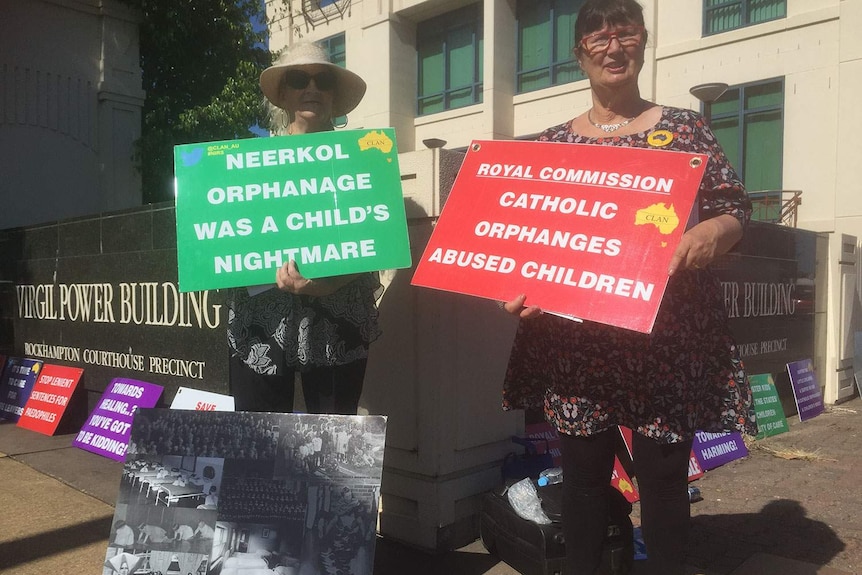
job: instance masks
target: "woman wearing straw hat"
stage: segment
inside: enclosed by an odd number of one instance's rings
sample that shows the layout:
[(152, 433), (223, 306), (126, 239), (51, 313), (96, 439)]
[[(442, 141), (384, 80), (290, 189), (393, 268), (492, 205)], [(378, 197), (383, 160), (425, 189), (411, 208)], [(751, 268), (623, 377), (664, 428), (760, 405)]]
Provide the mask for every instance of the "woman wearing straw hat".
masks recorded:
[[(311, 279), (302, 276), (295, 263), (291, 261), (280, 268), (276, 275), (277, 288), (252, 296), (248, 290), (237, 289), (229, 310), (230, 386), (237, 410), (289, 412), (293, 410), (294, 372), (300, 373), (307, 412), (314, 413), (356, 414), (363, 383), (369, 345), (380, 335), (375, 293), (381, 288), (376, 272)], [(261, 74), (260, 83), (269, 111), (271, 131), (276, 135), (295, 135), (334, 130), (332, 118), (346, 115), (358, 105), (366, 90), (366, 84), (358, 75), (330, 62), (324, 49), (314, 43), (300, 43), (292, 46)]]
[(366, 91), (366, 84), (357, 74), (329, 62), (326, 52), (320, 45), (312, 43), (299, 43), (292, 46), (278, 58), (274, 65), (264, 70), (260, 78), (260, 84), (270, 111), (272, 131), (277, 135), (300, 134), (333, 130), (332, 118), (344, 116), (358, 105)]

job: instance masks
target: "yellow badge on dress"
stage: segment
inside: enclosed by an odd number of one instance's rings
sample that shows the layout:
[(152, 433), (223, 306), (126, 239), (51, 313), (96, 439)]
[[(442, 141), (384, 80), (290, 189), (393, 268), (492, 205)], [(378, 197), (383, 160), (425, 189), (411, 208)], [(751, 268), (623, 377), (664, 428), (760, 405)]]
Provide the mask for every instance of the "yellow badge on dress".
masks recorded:
[(655, 130), (648, 135), (647, 140), (648, 144), (654, 147), (663, 147), (669, 145), (674, 138), (673, 133), (667, 130)]

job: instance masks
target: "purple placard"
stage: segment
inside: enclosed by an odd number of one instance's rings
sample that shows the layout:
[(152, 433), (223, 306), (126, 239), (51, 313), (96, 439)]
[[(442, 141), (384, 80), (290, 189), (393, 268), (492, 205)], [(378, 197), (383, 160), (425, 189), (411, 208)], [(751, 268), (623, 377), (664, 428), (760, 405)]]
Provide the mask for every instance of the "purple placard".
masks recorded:
[(138, 407), (147, 408), (154, 407), (162, 393), (163, 387), (148, 382), (123, 378), (114, 378), (103, 393), (96, 408), (92, 412), (86, 422), (73, 441), (73, 446), (119, 461), (124, 461), (129, 441), (132, 421), (134, 412)]
[(725, 464), (733, 460), (748, 456), (748, 451), (739, 432), (710, 433), (699, 431), (695, 434), (692, 450), (695, 454), (703, 470), (709, 470)]
[(821, 390), (815, 374), (813, 362), (809, 359), (787, 363), (787, 369), (790, 379), (800, 421), (804, 421), (815, 417), (824, 411), (824, 405)]
[(42, 366), (42, 361), (24, 358), (9, 357), (0, 379), (0, 418), (6, 419), (10, 421), (17, 422), (22, 414), (25, 405), (30, 395)]

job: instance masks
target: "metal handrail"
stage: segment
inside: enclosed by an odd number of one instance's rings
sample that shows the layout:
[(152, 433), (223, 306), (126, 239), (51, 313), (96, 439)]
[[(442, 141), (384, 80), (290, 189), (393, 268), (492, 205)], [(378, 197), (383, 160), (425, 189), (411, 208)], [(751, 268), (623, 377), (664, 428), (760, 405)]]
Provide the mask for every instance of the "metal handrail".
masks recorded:
[(801, 198), (802, 190), (759, 190), (757, 191), (750, 191), (748, 195), (754, 204), (754, 211), (751, 219), (770, 222), (796, 228), (798, 219), (798, 208), (802, 202)]
[(313, 28), (322, 23), (328, 23), (333, 19), (343, 19), (345, 15), (349, 10), (351, 5), (351, 0), (302, 0), (302, 13), (307, 23)]

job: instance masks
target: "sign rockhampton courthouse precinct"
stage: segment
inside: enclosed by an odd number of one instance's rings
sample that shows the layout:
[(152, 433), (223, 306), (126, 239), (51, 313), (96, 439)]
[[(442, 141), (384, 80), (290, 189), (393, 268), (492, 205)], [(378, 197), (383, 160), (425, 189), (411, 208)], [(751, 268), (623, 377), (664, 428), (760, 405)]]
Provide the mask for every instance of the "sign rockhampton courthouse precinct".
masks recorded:
[(3, 338), (10, 355), (33, 358), (49, 363), (84, 368), (82, 383), (89, 392), (91, 405), (116, 376), (152, 382), (174, 391), (181, 385), (223, 392), (227, 391), (226, 293), (214, 290), (182, 293), (178, 289), (174, 211), (172, 205), (154, 205), (135, 210), (1, 232), (3, 276), (10, 281), (0, 286), (0, 307), (3, 313)]

